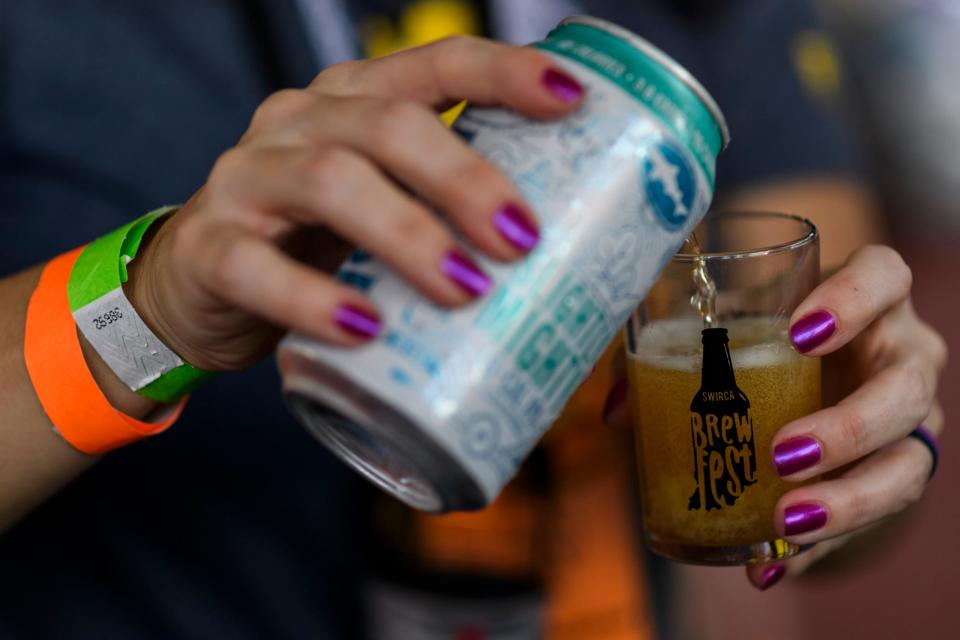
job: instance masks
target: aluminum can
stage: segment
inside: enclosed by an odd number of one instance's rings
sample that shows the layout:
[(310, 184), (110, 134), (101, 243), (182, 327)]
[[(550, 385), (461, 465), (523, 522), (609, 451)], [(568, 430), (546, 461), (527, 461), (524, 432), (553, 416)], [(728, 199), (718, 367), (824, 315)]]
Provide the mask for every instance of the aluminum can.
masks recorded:
[(658, 49), (627, 30), (593, 17), (568, 18), (535, 45), (586, 87), (584, 102), (576, 112), (559, 121), (535, 121), (502, 109), (468, 107), (454, 124), (455, 131), (511, 178), (539, 218), (541, 243), (521, 262), (501, 265), (474, 252), (473, 257), (495, 282), (489, 293), (466, 307), (450, 311), (431, 304), (367, 253), (355, 252), (340, 269), (337, 277), (365, 291), (378, 307), (385, 329), (373, 343), (354, 349), (332, 347), (291, 333), (279, 345), (278, 358), (287, 405), (327, 447), (373, 482), (415, 508), (434, 512), (480, 509), (495, 498), (586, 376), (665, 266), (707, 210), (713, 195), (715, 161), (730, 138), (722, 113), (703, 87), (686, 71)]

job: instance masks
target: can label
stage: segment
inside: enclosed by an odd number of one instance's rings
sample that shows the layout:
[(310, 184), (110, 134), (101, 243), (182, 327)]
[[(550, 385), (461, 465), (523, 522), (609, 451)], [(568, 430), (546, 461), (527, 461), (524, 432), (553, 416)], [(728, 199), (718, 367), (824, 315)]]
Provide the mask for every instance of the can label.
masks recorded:
[(493, 292), (467, 307), (451, 311), (434, 306), (365, 252), (357, 252), (341, 267), (339, 278), (363, 290), (374, 300), (383, 315), (385, 334), (376, 342), (352, 351), (311, 344), (310, 353), (400, 411), (463, 465), (492, 500), (556, 417), (663, 268), (706, 211), (712, 198), (713, 166), (720, 144), (716, 123), (700, 131), (684, 113), (691, 110), (669, 84), (671, 74), (624, 43), (630, 55), (617, 58), (571, 27), (577, 27), (622, 42), (597, 30), (574, 24), (563, 26), (539, 46), (586, 87), (586, 98), (575, 114), (555, 122), (534, 121), (505, 110), (469, 107), (454, 125), (458, 133), (513, 180), (538, 217), (542, 241), (524, 261), (506, 266), (473, 253), (475, 260), (494, 280)]

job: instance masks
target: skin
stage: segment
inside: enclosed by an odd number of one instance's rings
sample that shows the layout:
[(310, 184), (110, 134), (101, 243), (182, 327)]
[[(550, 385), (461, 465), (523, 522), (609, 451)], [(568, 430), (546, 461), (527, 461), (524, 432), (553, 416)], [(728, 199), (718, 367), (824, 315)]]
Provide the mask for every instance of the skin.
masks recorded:
[[(511, 182), (443, 125), (436, 114), (465, 99), (477, 104), (500, 105), (537, 119), (559, 118), (576, 108), (576, 101), (553, 92), (542, 79), (554, 66), (550, 58), (531, 50), (461, 36), (371, 61), (345, 63), (328, 68), (303, 90), (284, 90), (268, 98), (257, 110), (244, 137), (216, 162), (205, 185), (174, 215), (153, 228), (131, 269), (125, 291), (147, 325), (186, 361), (205, 369), (224, 371), (245, 368), (271, 352), (285, 329), (293, 329), (335, 345), (354, 346), (364, 341), (335, 322), (337, 307), (347, 304), (376, 316), (372, 301), (328, 274), (353, 244), (372, 251), (432, 301), (445, 306), (463, 305), (472, 298), (441, 271), (442, 256), (461, 245), (454, 234), (496, 260), (511, 261), (524, 255), (495, 229), (492, 216), (505, 204), (512, 204), (537, 224)], [(38, 266), (0, 281), (0, 396), (6, 400), (0, 431), (0, 530), (69, 481), (95, 461), (71, 448), (55, 434), (32, 389), (23, 360), (23, 325), (27, 302), (41, 272)], [(126, 388), (80, 337), (89, 368), (111, 404), (135, 417), (144, 418), (158, 407)], [(432, 211), (441, 211), (448, 225)]]
[[(910, 297), (912, 273), (897, 252), (887, 246), (866, 243), (882, 239), (882, 227), (874, 212), (879, 210), (863, 187), (849, 180), (819, 177), (803, 177), (753, 187), (735, 195), (720, 207), (741, 210), (776, 210), (798, 212), (814, 220), (821, 232), (821, 271), (828, 276), (798, 307), (791, 318), (791, 325), (809, 314), (823, 309), (833, 315), (838, 326), (833, 336), (805, 356), (824, 357), (825, 409), (783, 426), (771, 444), (770, 457), (775, 446), (798, 435), (816, 437), (824, 454), (816, 466), (783, 478), (795, 483), (826, 472), (830, 478), (786, 493), (777, 504), (773, 518), (778, 532), (784, 536), (784, 510), (791, 505), (814, 503), (827, 508), (827, 523), (822, 529), (784, 538), (798, 544), (816, 544), (811, 550), (781, 563), (786, 577), (799, 575), (813, 564), (844, 545), (851, 537), (904, 510), (922, 497), (933, 460), (924, 446), (906, 435), (921, 422), (939, 437), (945, 422), (936, 396), (939, 378), (946, 364), (947, 348), (943, 338), (915, 314)], [(628, 428), (633, 424), (626, 407), (621, 404), (606, 415), (608, 424)], [(758, 588), (769, 588), (773, 583), (763, 581), (768, 564), (746, 567), (747, 578)]]
[[(292, 329), (330, 343), (353, 347), (364, 341), (336, 324), (335, 312), (344, 303), (377, 315), (372, 301), (328, 275), (351, 244), (373, 252), (430, 299), (446, 307), (464, 304), (471, 298), (441, 272), (441, 257), (459, 245), (452, 230), (430, 211), (439, 210), (465, 241), (497, 260), (515, 260), (523, 255), (495, 231), (491, 217), (506, 203), (515, 204), (536, 223), (511, 183), (439, 122), (435, 114), (464, 98), (475, 104), (502, 105), (535, 118), (557, 118), (577, 107), (549, 90), (541, 80), (553, 63), (537, 52), (470, 38), (456, 38), (370, 61), (341, 64), (324, 71), (307, 89), (281, 91), (261, 104), (243, 138), (217, 161), (205, 185), (174, 215), (153, 230), (132, 268), (126, 292), (150, 329), (185, 360), (204, 369), (233, 370), (249, 366), (271, 352), (284, 329)], [(897, 510), (920, 495), (930, 459), (920, 445), (901, 439), (922, 418), (936, 432), (943, 426), (934, 406), (937, 377), (946, 356), (942, 339), (917, 318), (909, 304), (909, 271), (892, 249), (871, 246), (859, 252), (804, 303), (798, 315), (826, 305), (837, 317), (839, 332), (811, 355), (822, 355), (841, 348), (852, 351), (864, 384), (846, 403), (783, 427), (783, 433), (811, 433), (822, 440), (826, 454), (816, 473), (869, 456), (839, 478), (789, 493), (777, 510), (797, 499), (820, 501), (831, 512), (827, 528), (797, 541), (831, 540), (817, 549), (827, 549), (844, 535)], [(40, 269), (35, 268), (0, 281), (0, 394), (6, 399), (0, 441), (0, 529), (10, 523), (94, 462), (56, 437), (33, 392), (23, 364), (23, 317)], [(158, 408), (125, 388), (81, 339), (90, 370), (113, 405), (135, 417), (145, 417)], [(882, 401), (894, 417), (866, 413), (870, 400)], [(788, 562), (789, 571), (800, 570), (811, 554)]]

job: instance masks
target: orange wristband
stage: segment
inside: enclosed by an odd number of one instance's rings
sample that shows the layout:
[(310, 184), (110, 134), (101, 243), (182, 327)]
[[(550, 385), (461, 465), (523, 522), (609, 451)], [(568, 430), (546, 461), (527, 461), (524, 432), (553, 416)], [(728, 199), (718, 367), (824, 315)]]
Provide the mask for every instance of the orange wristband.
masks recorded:
[(83, 246), (54, 258), (44, 268), (37, 286), (29, 302), (26, 316), (24, 354), (27, 370), (38, 398), (55, 429), (66, 441), (81, 452), (97, 455), (164, 431), (177, 420), (186, 401), (182, 399), (162, 421), (154, 423), (139, 421), (114, 408), (105, 396), (89, 370), (80, 345), (77, 327), (69, 306), (67, 287), (72, 269)]

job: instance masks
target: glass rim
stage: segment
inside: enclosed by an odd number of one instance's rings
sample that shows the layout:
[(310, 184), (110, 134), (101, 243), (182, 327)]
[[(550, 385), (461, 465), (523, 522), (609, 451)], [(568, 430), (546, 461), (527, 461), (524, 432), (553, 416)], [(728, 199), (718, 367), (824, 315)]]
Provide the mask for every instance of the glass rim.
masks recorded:
[(725, 260), (733, 260), (768, 256), (802, 248), (814, 242), (819, 236), (819, 232), (815, 224), (806, 217), (796, 214), (780, 212), (756, 210), (720, 210), (707, 213), (715, 217), (734, 218), (738, 217), (749, 218), (790, 220), (805, 226), (807, 231), (801, 237), (781, 243), (767, 246), (741, 250), (710, 252), (704, 252), (699, 254), (679, 252), (672, 257), (671, 261), (682, 262)]

